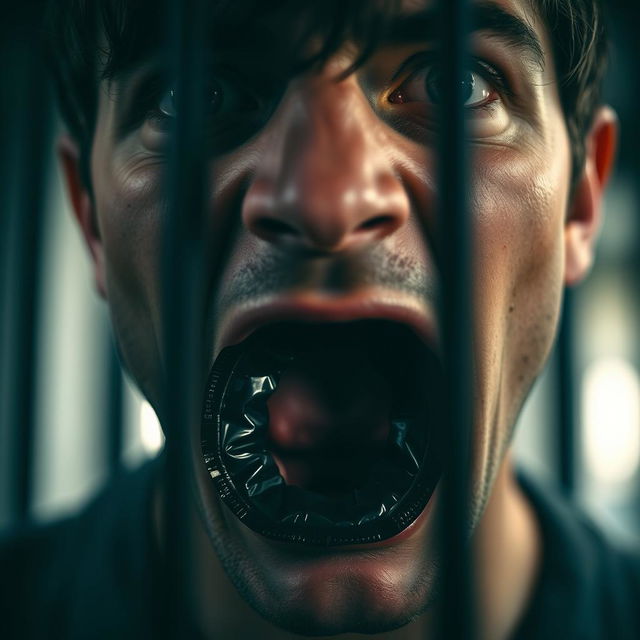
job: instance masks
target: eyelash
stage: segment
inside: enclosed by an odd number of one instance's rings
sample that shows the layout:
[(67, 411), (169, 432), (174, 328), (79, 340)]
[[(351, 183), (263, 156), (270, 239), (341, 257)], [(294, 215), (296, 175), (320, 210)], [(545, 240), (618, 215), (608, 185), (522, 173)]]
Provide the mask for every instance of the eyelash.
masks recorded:
[[(162, 125), (173, 120), (173, 116), (168, 114), (161, 108), (161, 104), (165, 96), (171, 91), (171, 84), (158, 78), (153, 87), (149, 86), (150, 90), (144, 96), (141, 101), (140, 108), (138, 112), (144, 120), (153, 120)], [(218, 89), (222, 90), (222, 101), (226, 95), (235, 95), (233, 91), (229, 94), (225, 93), (225, 84), (232, 85), (236, 82), (242, 83), (247, 81), (235, 78), (227, 72), (215, 73), (213, 71), (211, 75), (217, 78)], [(248, 91), (243, 92), (239, 90), (238, 94), (244, 98), (249, 98), (255, 103), (255, 107), (250, 110), (252, 115), (255, 115), (262, 107), (266, 108), (267, 100), (263, 100), (255, 93)], [(241, 114), (242, 118), (247, 115), (246, 112)], [(214, 90), (211, 86), (208, 90)], [(249, 103), (249, 99), (245, 100)]]
[(514, 98), (514, 93), (505, 75), (499, 71), (492, 65), (481, 59), (474, 59), (474, 71), (486, 74), (490, 77), (484, 79), (489, 80), (495, 87), (499, 93), (509, 98)]
[[(415, 54), (403, 63), (394, 75), (394, 79), (401, 78), (401, 82), (395, 83), (393, 89), (387, 94), (390, 95), (396, 91), (415, 74), (427, 68), (436, 66), (438, 57), (436, 53), (432, 51), (423, 51)], [(505, 75), (494, 66), (482, 58), (472, 58), (469, 70), (479, 74), (492, 85), (500, 95), (509, 99), (514, 97), (514, 93)], [(484, 109), (491, 105), (484, 105), (478, 109)]]

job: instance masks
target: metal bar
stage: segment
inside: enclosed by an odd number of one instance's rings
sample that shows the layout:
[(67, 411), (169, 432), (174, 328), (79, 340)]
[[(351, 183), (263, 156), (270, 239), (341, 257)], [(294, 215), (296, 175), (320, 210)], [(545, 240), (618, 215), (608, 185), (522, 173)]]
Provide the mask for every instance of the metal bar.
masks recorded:
[(163, 228), (162, 290), (163, 296), (165, 391), (160, 416), (167, 438), (165, 448), (165, 528), (164, 535), (166, 554), (164, 582), (165, 616), (159, 634), (166, 638), (188, 638), (192, 631), (188, 626), (193, 614), (193, 577), (191, 573), (194, 562), (190, 548), (191, 522), (190, 495), (192, 468), (189, 430), (200, 424), (203, 387), (199, 378), (201, 366), (208, 363), (207, 347), (215, 343), (214, 328), (202, 324), (214, 305), (219, 282), (231, 248), (236, 229), (240, 223), (239, 216), (215, 217), (210, 209), (209, 194), (214, 192), (209, 159), (215, 154), (206, 135), (205, 48), (213, 48), (207, 41), (211, 4), (205, 0), (170, 0), (170, 40), (174, 55), (173, 76), (176, 80), (175, 98), (177, 115), (173, 139), (168, 186), (169, 206)]
[(206, 152), (204, 130), (205, 107), (203, 97), (205, 26), (205, 3), (201, 0), (171, 0), (169, 14), (170, 37), (174, 55), (175, 98), (177, 111), (169, 178), (169, 209), (163, 225), (162, 306), (165, 333), (163, 337), (165, 376), (164, 403), (160, 409), (162, 422), (167, 437), (165, 451), (165, 482), (164, 540), (165, 544), (164, 608), (166, 619), (161, 630), (164, 637), (173, 638), (189, 637), (189, 622), (192, 618), (192, 570), (189, 481), (191, 475), (190, 452), (190, 429), (199, 422), (198, 368), (200, 344), (198, 338), (202, 292), (204, 210), (205, 206), (205, 166)]
[[(13, 290), (11, 283), (12, 246), (10, 242), (12, 215), (15, 208), (15, 187), (16, 157), (18, 142), (15, 123), (19, 115), (18, 99), (13, 94), (6, 91), (5, 87), (15, 87), (22, 75), (19, 65), (0, 65), (0, 84), (4, 96), (0, 103), (0, 174), (2, 181), (2, 188), (0, 192), (0, 491), (0, 517), (3, 525), (10, 523), (15, 511), (13, 492), (13, 468), (14, 458), (10, 453), (13, 442), (13, 431), (9, 418), (10, 384), (13, 378), (10, 368), (10, 348), (14, 342), (10, 338), (12, 310), (11, 297)], [(3, 60), (19, 60), (17, 44), (12, 36), (14, 24), (11, 20), (0, 21), (0, 55)]]
[(467, 69), (468, 5), (468, 0), (442, 0), (439, 5), (443, 38), (441, 43), (442, 97), (440, 124), (439, 202), (439, 244), (442, 281), (440, 314), (445, 368), (445, 387), (443, 413), (445, 420), (445, 471), (443, 479), (443, 512), (440, 530), (444, 577), (443, 636), (450, 640), (469, 640), (474, 637), (476, 628), (472, 587), (471, 554), (469, 542), (468, 501), (471, 476), (472, 392), (472, 365), (473, 341), (472, 337), (471, 272), (472, 263), (471, 220), (467, 197), (469, 172), (466, 146), (463, 78)]
[(21, 30), (24, 40), (20, 49), (20, 83), (14, 87), (15, 99), (19, 96), (21, 107), (18, 125), (20, 145), (17, 150), (13, 181), (16, 191), (15, 207), (11, 222), (12, 230), (13, 262), (11, 266), (12, 292), (8, 313), (12, 337), (8, 349), (6, 367), (10, 374), (6, 384), (7, 420), (14, 432), (13, 442), (15, 474), (14, 518), (20, 523), (28, 520), (32, 494), (32, 474), (37, 358), (37, 340), (42, 248), (45, 194), (52, 127), (50, 86), (47, 77), (42, 74), (44, 64), (43, 47), (35, 24), (24, 23)]
[(574, 496), (576, 485), (577, 460), (576, 455), (577, 424), (576, 407), (575, 347), (573, 336), (575, 300), (575, 294), (573, 290), (566, 288), (557, 346), (556, 368), (557, 372), (557, 381), (558, 439), (557, 443), (558, 459), (558, 474), (561, 488), (569, 498)]

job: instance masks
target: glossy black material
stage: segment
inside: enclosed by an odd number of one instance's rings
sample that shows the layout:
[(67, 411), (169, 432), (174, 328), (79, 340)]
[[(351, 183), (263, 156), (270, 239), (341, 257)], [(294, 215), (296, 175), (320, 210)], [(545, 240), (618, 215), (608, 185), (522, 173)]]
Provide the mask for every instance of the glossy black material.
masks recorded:
[[(287, 485), (269, 451), (268, 433), (269, 417), (267, 401), (276, 389), (281, 375), (295, 360), (295, 355), (253, 345), (249, 342), (223, 351), (212, 368), (207, 389), (202, 422), (202, 446), (205, 463), (219, 494), (233, 513), (249, 527), (267, 537), (282, 541), (327, 546), (369, 543), (389, 538), (401, 532), (422, 512), (433, 492), (440, 474), (440, 452), (435, 431), (423, 428), (423, 420), (405, 415), (392, 416), (389, 436), (371, 471), (359, 487), (331, 497), (293, 485)], [(363, 441), (361, 451), (354, 452), (354, 458), (368, 455)]]

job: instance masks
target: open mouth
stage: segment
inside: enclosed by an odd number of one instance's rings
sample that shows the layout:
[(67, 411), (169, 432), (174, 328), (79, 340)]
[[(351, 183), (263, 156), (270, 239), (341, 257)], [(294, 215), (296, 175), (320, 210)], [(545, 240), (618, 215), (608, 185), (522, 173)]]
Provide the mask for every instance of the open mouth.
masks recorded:
[(264, 536), (285, 542), (329, 546), (372, 543), (390, 538), (407, 528), (425, 508), (441, 475), (437, 401), (440, 397), (441, 367), (437, 356), (408, 326), (385, 320), (363, 320), (339, 324), (281, 323), (261, 328), (240, 344), (223, 350), (212, 367), (205, 397), (202, 426), (202, 448), (206, 466), (222, 500), (243, 523)]

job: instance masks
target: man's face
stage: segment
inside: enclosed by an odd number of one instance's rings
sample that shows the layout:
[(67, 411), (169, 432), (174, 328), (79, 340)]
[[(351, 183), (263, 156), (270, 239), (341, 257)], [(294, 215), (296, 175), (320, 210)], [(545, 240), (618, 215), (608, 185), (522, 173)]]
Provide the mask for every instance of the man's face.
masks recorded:
[[(209, 366), (221, 350), (271, 323), (332, 324), (377, 319), (407, 327), (437, 353), (436, 294), (441, 283), (432, 248), (436, 222), (436, 112), (439, 84), (434, 42), (414, 37), (383, 42), (353, 74), (340, 76), (360, 52), (357, 42), (346, 42), (324, 66), (290, 78), (274, 101), (257, 77), (273, 63), (268, 50), (219, 53), (223, 63), (213, 69), (215, 100), (210, 146), (226, 150), (210, 157), (210, 193), (204, 246), (212, 247), (221, 220), (239, 221), (219, 288), (205, 287), (200, 327)], [(524, 0), (494, 0), (472, 37), (467, 108), (472, 159), (471, 200), (474, 246), (474, 414), (471, 513), (473, 523), (479, 520), (502, 462), (519, 408), (549, 352), (555, 332), (572, 233), (567, 219), (571, 169), (569, 143), (555, 78), (548, 33)], [(107, 298), (125, 364), (151, 402), (157, 407), (162, 393), (161, 216), (166, 207), (166, 175), (173, 104), (165, 89), (141, 113), (139, 103), (155, 67), (153, 60), (102, 88), (91, 162), (97, 230), (90, 232), (98, 284)], [(438, 490), (419, 519), (402, 534), (373, 546), (321, 550), (274, 542), (247, 528), (218, 501), (197, 445), (193, 447), (200, 506), (211, 542), (237, 588), (266, 616), (286, 627), (327, 632), (385, 629), (402, 624), (423, 610), (434, 594), (438, 563), (432, 526)], [(345, 432), (360, 424), (359, 439), (373, 441), (389, 427), (388, 375), (362, 363), (360, 350), (327, 350), (290, 369), (270, 401), (270, 436), (279, 448), (283, 475), (302, 485), (323, 466), (333, 464), (330, 450), (313, 464), (298, 450), (322, 442), (341, 442)], [(428, 2), (404, 2), (403, 15), (425, 12)], [(199, 425), (193, 425), (192, 442), (199, 443)], [(199, 371), (203, 389), (207, 370)]]

